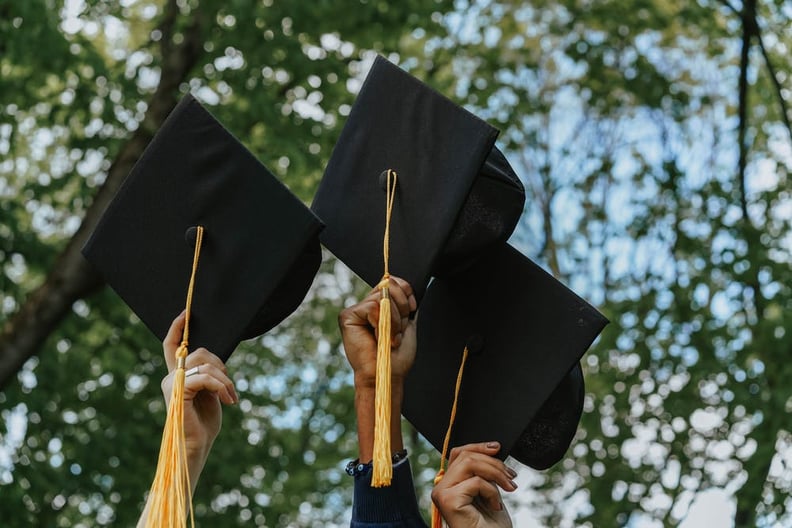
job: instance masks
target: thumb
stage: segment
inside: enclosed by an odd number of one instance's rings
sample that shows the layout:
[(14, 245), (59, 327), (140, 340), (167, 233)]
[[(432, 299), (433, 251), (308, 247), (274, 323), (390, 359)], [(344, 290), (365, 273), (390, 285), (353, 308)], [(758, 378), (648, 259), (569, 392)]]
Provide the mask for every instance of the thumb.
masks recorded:
[(182, 334), (185, 322), (186, 314), (184, 311), (174, 319), (163, 342), (163, 349), (168, 371), (172, 371), (176, 365), (176, 352), (182, 340)]

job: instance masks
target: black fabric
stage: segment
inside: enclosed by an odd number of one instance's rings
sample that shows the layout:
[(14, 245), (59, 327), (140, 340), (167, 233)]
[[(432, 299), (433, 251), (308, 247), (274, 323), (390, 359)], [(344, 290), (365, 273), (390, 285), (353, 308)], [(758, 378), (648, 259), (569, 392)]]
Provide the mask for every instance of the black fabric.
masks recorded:
[(514, 230), (523, 210), (525, 199), (521, 182), (500, 150), (493, 147), (486, 159), (458, 216), (451, 232), (434, 267), (436, 276), (441, 276), (458, 271), (471, 264), (488, 249), (497, 244), (505, 243)]
[(371, 487), (371, 480), (372, 474), (370, 466), (363, 472), (355, 476), (352, 517), (350, 528), (427, 528), (420, 514), (414, 488), (410, 464), (407, 459), (394, 466), (391, 486), (376, 488)]
[(276, 326), (287, 316), (296, 310), (302, 302), (321, 264), (322, 256), (320, 245), (316, 236), (312, 236), (306, 243), (298, 258), (294, 261), (274, 290), (268, 297), (267, 302), (263, 304), (243, 333), (243, 339), (250, 339), (263, 334)]
[[(472, 266), (448, 276), (434, 279), (428, 289), (417, 320), (418, 348), (415, 362), (406, 380), (402, 413), (437, 449), (441, 451), (452, 407), (455, 383), (464, 348), (469, 345), (470, 354), (466, 363), (451, 440), (452, 447), (474, 442), (497, 440), (503, 446), (500, 455), (503, 459), (510, 454), (522, 462), (535, 467), (549, 467), (563, 454), (576, 430), (582, 402), (574, 384), (563, 384), (544, 414), (540, 410), (584, 353), (608, 321), (597, 310), (508, 244), (503, 244), (490, 250)], [(512, 449), (537, 415), (545, 426), (528, 429), (530, 446), (552, 441), (557, 447), (525, 458), (522, 451)], [(572, 420), (557, 419), (564, 416), (578, 417)]]
[(576, 363), (570, 372), (565, 376), (520, 435), (511, 452), (511, 456), (525, 464), (539, 470), (546, 469), (563, 457), (572, 441), (581, 417), (585, 393), (584, 380), (580, 363)]
[(322, 260), (318, 237), (322, 223), (190, 94), (177, 105), (135, 165), (83, 249), (83, 254), (158, 338), (164, 338), (171, 322), (184, 309), (193, 256), (188, 230), (199, 224), (205, 227), (190, 324), (190, 350), (202, 346), (226, 360), (240, 340), (264, 333), (291, 313), (303, 299)]
[(386, 194), (380, 175), (388, 169), (396, 171), (398, 178), (390, 235), (390, 272), (409, 281), (419, 302), (431, 277), (439, 271), (452, 269), (470, 262), (486, 247), (509, 237), (522, 211), (525, 191), (501, 153), (494, 148), (497, 130), (381, 57), (377, 57), (364, 83), (333, 152), (311, 207), (327, 226), (320, 238), (326, 247), (370, 285), (378, 283), (383, 273), (383, 237), (385, 222)]

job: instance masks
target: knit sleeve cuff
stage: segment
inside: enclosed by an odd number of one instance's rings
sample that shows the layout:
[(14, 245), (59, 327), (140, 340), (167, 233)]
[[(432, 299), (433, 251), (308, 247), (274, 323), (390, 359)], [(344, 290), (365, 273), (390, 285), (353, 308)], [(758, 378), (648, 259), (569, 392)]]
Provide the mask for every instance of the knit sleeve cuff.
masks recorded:
[(412, 478), (409, 460), (405, 459), (394, 465), (391, 486), (378, 488), (371, 487), (372, 472), (370, 465), (355, 475), (354, 480), (354, 493), (351, 528), (366, 528), (370, 526), (376, 526), (380, 528), (399, 528), (417, 526), (425, 526), (420, 516)]

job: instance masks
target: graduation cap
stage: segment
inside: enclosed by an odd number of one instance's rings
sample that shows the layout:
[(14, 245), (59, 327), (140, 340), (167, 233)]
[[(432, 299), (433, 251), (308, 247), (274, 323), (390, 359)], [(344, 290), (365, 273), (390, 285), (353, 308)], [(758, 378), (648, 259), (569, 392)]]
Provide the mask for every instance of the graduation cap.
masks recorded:
[(176, 353), (176, 365), (155, 477), (149, 495), (145, 527), (186, 526), (186, 511), (192, 512), (183, 422), (187, 348), (205, 347), (225, 361), (241, 340), (262, 334), (288, 316), (302, 301), (322, 260), (318, 237), (322, 223), (231, 134), (189, 94), (175, 107), (133, 168), (84, 247), (83, 254), (156, 336), (163, 340), (173, 319), (187, 306), (182, 341)]
[(391, 272), (409, 281), (419, 303), (431, 277), (466, 267), (490, 246), (504, 242), (511, 234), (521, 214), (524, 202), (524, 189), (503, 155), (494, 145), (498, 130), (433, 90), (382, 57), (377, 57), (358, 95), (330, 159), (311, 208), (327, 224), (320, 241), (371, 286), (380, 284), (381, 294), (375, 405), (376, 411), (372, 487), (390, 485), (391, 473), (389, 437), (390, 407), (390, 305), (386, 280)]
[(521, 215), (525, 199), (523, 186), (503, 154), (494, 145), (498, 130), (427, 86), (382, 57), (378, 55), (358, 95), (330, 159), (312, 204), (312, 209), (327, 226), (319, 238), (326, 247), (371, 286), (378, 284), (383, 276), (383, 235), (386, 224), (387, 171), (397, 174), (389, 230), (389, 271), (410, 283), (419, 302), (431, 277), (465, 267), (492, 245), (507, 240)]
[(318, 236), (322, 223), (192, 96), (187, 94), (173, 110), (129, 174), (83, 249), (84, 256), (94, 265), (112, 287), (161, 341), (165, 336), (173, 319), (184, 309), (197, 226), (204, 228), (190, 323), (190, 348), (205, 347), (225, 362), (239, 342), (263, 334), (292, 313), (303, 300), (322, 261)]
[[(608, 321), (597, 310), (510, 245), (504, 244), (492, 250), (470, 267), (452, 275), (435, 279), (429, 287), (418, 317), (416, 360), (405, 382), (403, 415), (442, 453), (458, 385), (458, 395), (449, 444), (454, 446), (497, 439), (501, 445), (500, 458), (511, 456), (535, 469), (545, 469), (562, 458), (576, 431), (582, 409), (584, 389), (579, 360)], [(466, 348), (467, 356), (461, 378), (458, 374)]]

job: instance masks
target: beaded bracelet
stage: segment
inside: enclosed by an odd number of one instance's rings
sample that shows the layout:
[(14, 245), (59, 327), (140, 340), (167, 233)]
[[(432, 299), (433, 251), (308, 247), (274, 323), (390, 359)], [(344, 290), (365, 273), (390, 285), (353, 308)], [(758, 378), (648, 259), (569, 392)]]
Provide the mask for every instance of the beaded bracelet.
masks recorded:
[[(354, 477), (363, 473), (367, 470), (372, 468), (372, 462), (365, 463), (360, 463), (359, 458), (348, 463), (345, 468), (347, 474)], [(395, 465), (407, 458), (408, 454), (407, 449), (402, 449), (392, 455), (392, 464)]]

